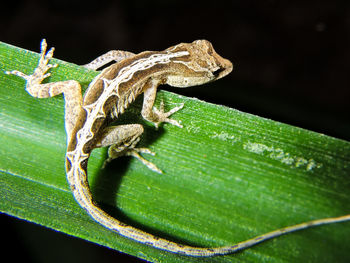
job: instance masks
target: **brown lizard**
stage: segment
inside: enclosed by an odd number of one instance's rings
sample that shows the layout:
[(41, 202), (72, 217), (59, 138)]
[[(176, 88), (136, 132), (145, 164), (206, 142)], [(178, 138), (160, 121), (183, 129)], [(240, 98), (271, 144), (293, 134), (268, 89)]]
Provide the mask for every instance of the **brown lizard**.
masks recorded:
[(137, 229), (123, 223), (104, 212), (93, 200), (87, 178), (87, 162), (93, 148), (109, 146), (109, 161), (122, 155), (128, 155), (136, 157), (149, 168), (156, 172), (162, 173), (160, 169), (142, 157), (139, 153), (152, 153), (148, 148), (135, 148), (144, 129), (141, 124), (133, 124), (114, 126), (107, 126), (108, 119), (116, 119), (141, 93), (145, 94), (141, 113), (144, 119), (153, 123), (156, 127), (163, 121), (182, 128), (179, 122), (169, 118), (172, 114), (181, 109), (183, 105), (174, 108), (168, 112), (164, 112), (164, 106), (162, 102), (159, 110), (153, 108), (158, 85), (163, 84), (178, 87), (186, 87), (203, 84), (222, 78), (231, 72), (233, 67), (230, 61), (219, 56), (214, 50), (210, 42), (203, 40), (198, 40), (191, 43), (181, 43), (160, 52), (146, 51), (136, 55), (130, 52), (120, 51), (110, 51), (84, 66), (90, 69), (97, 69), (110, 62), (115, 61), (111, 66), (105, 68), (90, 84), (83, 98), (80, 85), (76, 80), (64, 81), (44, 84), (40, 83), (51, 74), (46, 72), (57, 65), (49, 64), (49, 60), (53, 57), (54, 48), (46, 52), (47, 45), (44, 39), (41, 44), (41, 56), (37, 67), (31, 76), (15, 70), (7, 73), (22, 77), (27, 81), (26, 90), (32, 97), (43, 98), (52, 97), (63, 93), (65, 100), (65, 125), (67, 136), (66, 171), (69, 184), (74, 196), (77, 201), (89, 214), (92, 218), (104, 226), (124, 236), (145, 244), (168, 251), (193, 256), (211, 256), (232, 253), (250, 247), (263, 241), (283, 234), (313, 226), (350, 220), (350, 215), (336, 218), (329, 218), (312, 221), (276, 230), (230, 246), (214, 248), (207, 248), (193, 247), (172, 242)]

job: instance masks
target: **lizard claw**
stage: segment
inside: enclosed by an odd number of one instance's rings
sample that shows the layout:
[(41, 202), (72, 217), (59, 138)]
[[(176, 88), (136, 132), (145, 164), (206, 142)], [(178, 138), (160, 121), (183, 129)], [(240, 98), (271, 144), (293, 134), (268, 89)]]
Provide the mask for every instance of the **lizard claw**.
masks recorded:
[(57, 64), (48, 64), (50, 59), (53, 57), (54, 51), (55, 50), (53, 46), (48, 52), (46, 52), (47, 48), (47, 44), (45, 39), (43, 39), (41, 43), (41, 56), (38, 64), (38, 68), (42, 68), (41, 69), (43, 72), (43, 74), (48, 70), (51, 68), (57, 67)]
[(143, 164), (149, 168), (151, 170), (160, 174), (163, 174), (162, 170), (157, 167), (156, 165), (142, 157), (139, 153), (145, 153), (150, 154), (154, 156), (156, 154), (147, 148), (134, 148), (127, 151), (125, 155), (130, 156), (132, 156), (138, 159)]
[(155, 108), (153, 109), (154, 113), (158, 116), (159, 119), (158, 122), (154, 122), (155, 127), (158, 128), (160, 123), (164, 122), (169, 123), (180, 128), (183, 128), (183, 126), (177, 121), (170, 118), (167, 118), (176, 112), (183, 108), (184, 104), (182, 103), (181, 105), (174, 108), (167, 112), (164, 112), (164, 104), (163, 99), (160, 104), (159, 110)]
[(14, 71), (5, 71), (5, 74), (10, 75), (15, 75), (20, 77), (26, 80), (31, 76), (29, 76), (17, 70), (12, 70)]
[(27, 75), (17, 70), (9, 71), (5, 71), (6, 74), (10, 75), (10, 74), (19, 76), (20, 77), (28, 81), (30, 81), (34, 83), (37, 82), (41, 83), (40, 82), (44, 79), (50, 76), (50, 73), (46, 73), (49, 69), (54, 68), (58, 66), (58, 64), (49, 64), (49, 60), (53, 57), (54, 49), (55, 48), (51, 48), (46, 54), (47, 44), (45, 39), (43, 39), (41, 43), (41, 48), (40, 59), (37, 68), (35, 69), (33, 74), (29, 75)]
[(108, 163), (117, 158), (121, 156), (131, 156), (137, 158), (143, 164), (149, 168), (151, 170), (160, 174), (163, 174), (162, 170), (157, 167), (156, 165), (142, 157), (139, 153), (143, 153), (152, 155), (153, 157), (156, 153), (147, 148), (134, 148), (132, 145), (134, 145), (140, 140), (137, 140), (133, 143), (132, 143), (131, 148), (123, 149), (124, 147), (119, 148), (117, 147), (111, 146), (108, 151), (109, 156), (105, 161), (102, 167), (102, 169), (104, 169)]

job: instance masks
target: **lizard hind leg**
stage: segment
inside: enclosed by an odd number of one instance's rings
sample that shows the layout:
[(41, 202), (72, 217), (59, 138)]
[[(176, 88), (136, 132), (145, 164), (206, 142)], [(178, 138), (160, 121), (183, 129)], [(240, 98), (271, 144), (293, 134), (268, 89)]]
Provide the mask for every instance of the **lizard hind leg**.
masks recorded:
[(133, 156), (139, 160), (150, 169), (158, 173), (163, 173), (156, 165), (149, 161), (143, 158), (139, 153), (144, 153), (154, 155), (156, 154), (147, 148), (137, 148), (136, 146), (140, 139), (140, 137), (144, 130), (142, 125), (138, 124), (130, 124), (128, 125), (111, 126), (104, 129), (99, 136), (101, 139), (97, 142), (96, 147), (104, 147), (109, 146), (108, 153), (108, 157), (103, 166), (103, 167), (112, 160), (122, 156)]
[(134, 56), (136, 54), (126, 51), (116, 50), (112, 50), (98, 57), (89, 63), (82, 66), (89, 69), (96, 70), (108, 64), (109, 63), (115, 61), (113, 62), (117, 63), (127, 58)]

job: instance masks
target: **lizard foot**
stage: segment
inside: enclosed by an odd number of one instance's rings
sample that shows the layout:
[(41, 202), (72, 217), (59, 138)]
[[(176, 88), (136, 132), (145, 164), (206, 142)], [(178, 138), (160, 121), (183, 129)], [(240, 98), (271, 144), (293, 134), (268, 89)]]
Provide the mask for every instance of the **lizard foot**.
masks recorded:
[(158, 120), (157, 122), (153, 122), (156, 128), (158, 128), (160, 123), (164, 122), (169, 123), (180, 128), (184, 128), (183, 127), (178, 121), (168, 118), (170, 116), (174, 113), (178, 111), (183, 108), (184, 104), (182, 103), (181, 105), (174, 108), (167, 112), (164, 112), (164, 104), (163, 99), (160, 104), (160, 106), (159, 110), (156, 108), (153, 109), (153, 112), (158, 116)]
[(9, 71), (4, 72), (8, 74), (16, 75), (28, 81), (29, 86), (31, 86), (35, 84), (40, 84), (42, 80), (50, 76), (50, 73), (45, 73), (51, 68), (53, 68), (59, 66), (56, 64), (48, 64), (49, 60), (53, 57), (54, 49), (55, 48), (51, 48), (46, 54), (47, 44), (45, 39), (43, 39), (41, 43), (41, 48), (40, 59), (37, 67), (31, 75), (27, 75), (17, 70)]
[(136, 158), (140, 161), (146, 166), (153, 171), (158, 173), (163, 174), (162, 170), (159, 169), (156, 165), (149, 161), (143, 158), (139, 153), (145, 153), (150, 154), (154, 156), (156, 154), (147, 148), (132, 148), (134, 149), (130, 149), (124, 154), (127, 156), (132, 156)]
[(155, 153), (147, 148), (136, 148), (135, 145), (139, 142), (140, 138), (136, 139), (130, 143), (126, 143), (122, 145), (113, 145), (109, 147), (108, 152), (108, 157), (105, 161), (102, 167), (103, 169), (110, 162), (114, 159), (115, 159), (122, 156), (132, 156), (138, 159), (139, 160), (151, 170), (161, 174), (163, 173), (156, 165), (142, 157), (139, 153), (143, 153), (150, 154), (154, 156), (156, 154)]

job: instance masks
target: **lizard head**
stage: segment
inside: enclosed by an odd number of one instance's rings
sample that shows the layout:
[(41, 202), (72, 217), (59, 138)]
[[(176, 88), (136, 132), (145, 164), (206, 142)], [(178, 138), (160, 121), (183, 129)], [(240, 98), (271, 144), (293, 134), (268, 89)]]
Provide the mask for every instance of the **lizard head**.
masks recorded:
[[(179, 87), (186, 87), (199, 85), (219, 79), (225, 76), (231, 72), (233, 68), (232, 64), (229, 60), (225, 59), (216, 53), (211, 43), (206, 40), (197, 40), (191, 43), (182, 43), (167, 49), (166, 51), (174, 53), (178, 52), (184, 54), (183, 56), (176, 57), (171, 61), (175, 63), (176, 70), (174, 74), (169, 74), (166, 83), (172, 86)], [(177, 71), (180, 74), (176, 74)]]

